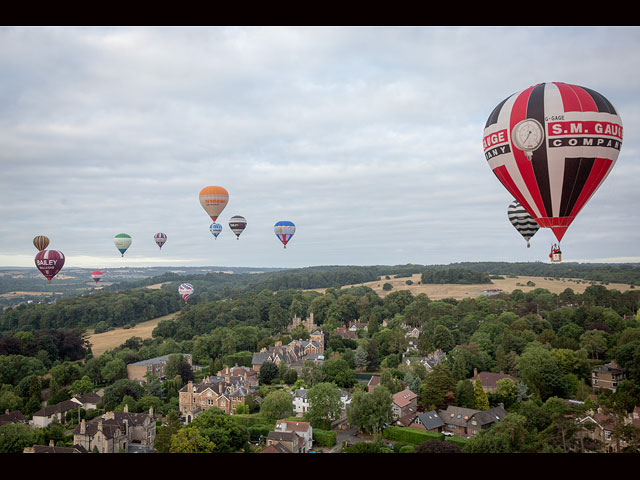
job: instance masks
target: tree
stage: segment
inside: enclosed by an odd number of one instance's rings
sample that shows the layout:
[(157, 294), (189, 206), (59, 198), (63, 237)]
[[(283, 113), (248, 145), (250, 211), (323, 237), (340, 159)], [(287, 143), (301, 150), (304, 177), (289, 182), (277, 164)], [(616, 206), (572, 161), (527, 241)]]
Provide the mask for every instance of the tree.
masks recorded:
[(278, 366), (271, 362), (267, 361), (268, 362), (264, 362), (260, 368), (259, 375), (259, 380), (260, 384), (270, 385), (273, 381), (278, 376), (279, 372)]
[(433, 338), (434, 348), (442, 350), (447, 353), (455, 347), (455, 340), (452, 333), (448, 328), (443, 325), (437, 325), (434, 331)]
[(486, 393), (483, 389), (482, 383), (480, 377), (477, 377), (475, 382), (474, 389), (474, 400), (475, 408), (479, 410), (487, 410), (490, 408), (489, 405), (488, 397)]
[(233, 453), (242, 450), (249, 438), (249, 433), (246, 427), (238, 423), (230, 416), (225, 414), (220, 410), (216, 408), (210, 408), (198, 416), (192, 423), (190, 427), (198, 429), (202, 435), (207, 437), (214, 446), (212, 450), (213, 453)]
[(206, 436), (201, 433), (197, 428), (191, 427), (181, 429), (172, 435), (169, 453), (213, 453), (216, 449), (216, 445)]
[(177, 433), (182, 426), (180, 419), (180, 415), (178, 411), (172, 409), (167, 416), (167, 420), (162, 425), (158, 427), (154, 446), (155, 450), (160, 453), (169, 453), (171, 448), (172, 436)]
[(308, 413), (305, 415), (314, 428), (324, 428), (325, 421), (329, 420), (329, 427), (330, 422), (340, 417), (342, 406), (341, 398), (342, 394), (341, 390), (332, 383), (328, 382), (324, 382), (315, 385), (308, 391), (307, 396), (310, 404)]
[(414, 453), (462, 453), (462, 450), (460, 446), (454, 443), (433, 439), (423, 443), (415, 447)]
[(268, 394), (263, 401), (260, 410), (261, 415), (267, 418), (277, 420), (292, 415), (293, 409), (292, 399), (290, 394), (283, 390), (277, 390)]
[(468, 379), (458, 381), (456, 388), (455, 395), (456, 405), (460, 407), (467, 408), (475, 409), (474, 384)]
[(589, 354), (591, 359), (599, 359), (601, 354), (605, 352), (607, 348), (607, 342), (606, 333), (601, 330), (588, 330), (580, 336), (580, 347), (585, 349)]
[(502, 421), (493, 425), (488, 429), (480, 431), (475, 437), (471, 438), (465, 447), (464, 451), (470, 453), (518, 453), (524, 445), (527, 432), (525, 426), (527, 418), (517, 413), (509, 413)]
[(121, 359), (115, 358), (107, 362), (104, 366), (101, 371), (101, 376), (107, 383), (111, 383), (118, 379), (122, 379), (127, 377), (127, 370), (125, 362)]
[(362, 390), (357, 389), (353, 395), (351, 403), (347, 408), (347, 417), (350, 424), (356, 426), (362, 431), (375, 434), (380, 432), (386, 423), (391, 423), (393, 416), (392, 406), (393, 400), (390, 392), (384, 386), (375, 386), (372, 391), (367, 393)]
[(498, 403), (503, 403), (505, 408), (509, 408), (516, 402), (517, 398), (517, 390), (516, 383), (509, 378), (505, 378), (497, 381), (496, 386), (495, 398)]
[(419, 404), (426, 410), (434, 410), (445, 409), (452, 399), (456, 384), (452, 376), (448, 367), (444, 365), (436, 365), (421, 384), (419, 390)]
[(344, 359), (340, 358), (333, 358), (323, 364), (322, 369), (327, 382), (332, 382), (343, 388), (350, 388), (356, 384), (356, 380), (355, 373)]

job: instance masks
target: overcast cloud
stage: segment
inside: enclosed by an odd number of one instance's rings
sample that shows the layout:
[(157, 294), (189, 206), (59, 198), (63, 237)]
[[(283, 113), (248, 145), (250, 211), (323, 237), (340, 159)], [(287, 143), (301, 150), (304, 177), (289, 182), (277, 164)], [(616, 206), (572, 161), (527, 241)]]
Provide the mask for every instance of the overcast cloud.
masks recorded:
[[(575, 220), (562, 241), (565, 261), (640, 261), (638, 245), (640, 191), (638, 187), (640, 28), (556, 27), (545, 28), (449, 27), (166, 28), (0, 28), (0, 266), (33, 266), (33, 236), (43, 233), (51, 239), (50, 247), (65, 252), (68, 266), (100, 268), (121, 266), (194, 265), (285, 267), (344, 264), (428, 264), (464, 261), (545, 261), (554, 236), (543, 228), (532, 238), (530, 249), (507, 220), (506, 209), (512, 198), (487, 166), (481, 146), (484, 123), (495, 106), (507, 96), (539, 82), (558, 81), (586, 86), (605, 95), (619, 111), (625, 130), (624, 146), (611, 174)], [(225, 186), (231, 199), (219, 219), (225, 229), (216, 241), (209, 231), (210, 220), (198, 202), (199, 190), (208, 184)], [(275, 237), (272, 224), (280, 220), (293, 220), (298, 230), (286, 250)], [(238, 242), (227, 226), (231, 215), (244, 215), (249, 224)], [(122, 259), (112, 240), (121, 231), (134, 237), (129, 250)], [(160, 252), (152, 239), (156, 232), (165, 232), (169, 239)]]

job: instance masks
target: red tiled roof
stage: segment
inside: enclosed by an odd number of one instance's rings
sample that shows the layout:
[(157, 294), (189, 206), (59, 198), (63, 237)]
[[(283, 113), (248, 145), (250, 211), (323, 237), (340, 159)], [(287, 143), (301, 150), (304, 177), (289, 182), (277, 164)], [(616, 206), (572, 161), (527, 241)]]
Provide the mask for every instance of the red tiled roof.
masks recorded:
[(410, 404), (412, 400), (418, 397), (415, 393), (408, 389), (406, 389), (393, 395), (393, 401), (398, 407), (402, 408)]

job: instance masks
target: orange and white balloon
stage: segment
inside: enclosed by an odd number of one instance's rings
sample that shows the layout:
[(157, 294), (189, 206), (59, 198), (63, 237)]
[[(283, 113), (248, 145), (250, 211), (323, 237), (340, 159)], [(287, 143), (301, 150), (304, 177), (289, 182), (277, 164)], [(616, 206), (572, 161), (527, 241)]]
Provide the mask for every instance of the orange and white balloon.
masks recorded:
[(200, 203), (207, 214), (215, 222), (228, 203), (229, 197), (228, 191), (224, 188), (219, 186), (207, 186), (200, 191), (199, 198)]

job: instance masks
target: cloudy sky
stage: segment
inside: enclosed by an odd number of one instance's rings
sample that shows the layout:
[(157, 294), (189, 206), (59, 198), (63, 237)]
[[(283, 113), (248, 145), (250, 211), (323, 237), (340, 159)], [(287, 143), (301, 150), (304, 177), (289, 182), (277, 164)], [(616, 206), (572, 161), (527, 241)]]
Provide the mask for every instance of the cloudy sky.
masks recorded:
[[(0, 266), (34, 266), (33, 236), (48, 235), (51, 248), (63, 251), (70, 267), (110, 268), (119, 266), (190, 265), (297, 267), (318, 265), (441, 264), (463, 261), (548, 261), (552, 232), (542, 228), (533, 238), (531, 249), (507, 220), (506, 209), (512, 198), (488, 167), (481, 149), (484, 123), (495, 106), (506, 97), (539, 82), (559, 81), (589, 87), (605, 95), (619, 111), (626, 132), (615, 169), (573, 223), (562, 241), (564, 261), (640, 261), (640, 198), (638, 153), (640, 124), (640, 29), (635, 27), (467, 27), (67, 28), (0, 28)], [(207, 185), (222, 185), (230, 192), (230, 201), (218, 220), (226, 228), (216, 241), (209, 231), (210, 220), (198, 202), (198, 192)], [(272, 232), (278, 220), (292, 220), (298, 228), (286, 250)], [(244, 215), (249, 224), (238, 242), (227, 226), (231, 215)], [(121, 231), (134, 237), (132, 246), (122, 259), (112, 240)], [(152, 239), (156, 232), (165, 232), (169, 240), (160, 251)]]

